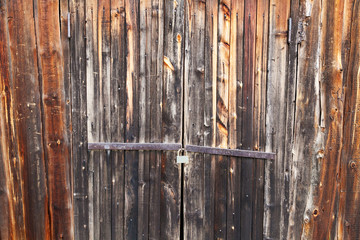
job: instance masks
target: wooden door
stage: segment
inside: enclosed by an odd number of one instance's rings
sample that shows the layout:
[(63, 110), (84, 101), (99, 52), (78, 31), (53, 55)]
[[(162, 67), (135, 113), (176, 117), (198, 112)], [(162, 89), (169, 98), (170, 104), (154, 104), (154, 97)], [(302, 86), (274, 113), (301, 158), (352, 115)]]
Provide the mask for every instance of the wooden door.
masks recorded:
[(72, 86), (73, 95), (77, 97), (73, 117), (77, 131), (73, 139), (74, 151), (74, 199), (75, 239), (262, 239), (264, 167), (264, 160), (232, 158), (195, 153), (189, 155), (191, 163), (183, 165), (176, 164), (176, 151), (87, 151), (87, 142), (116, 142), (139, 143), (151, 142), (188, 144), (229, 148), (264, 150), (266, 83), (266, 67), (268, 12), (268, 1), (256, 0), (190, 1), (88, 0), (84, 2), (70, 1), (72, 34), (70, 45), (73, 49), (73, 72), (79, 75), (79, 81)]

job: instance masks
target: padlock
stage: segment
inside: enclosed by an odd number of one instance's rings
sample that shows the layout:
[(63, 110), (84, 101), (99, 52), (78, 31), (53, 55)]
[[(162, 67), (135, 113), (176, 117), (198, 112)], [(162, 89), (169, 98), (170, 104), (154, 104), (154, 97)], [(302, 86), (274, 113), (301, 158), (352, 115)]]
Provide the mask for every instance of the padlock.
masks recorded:
[[(178, 152), (177, 158), (177, 162), (178, 164), (183, 163), (188, 163), (189, 161), (189, 157), (187, 155), (186, 151), (183, 149), (179, 149)], [(182, 151), (184, 152), (184, 155), (180, 155), (181, 150)]]

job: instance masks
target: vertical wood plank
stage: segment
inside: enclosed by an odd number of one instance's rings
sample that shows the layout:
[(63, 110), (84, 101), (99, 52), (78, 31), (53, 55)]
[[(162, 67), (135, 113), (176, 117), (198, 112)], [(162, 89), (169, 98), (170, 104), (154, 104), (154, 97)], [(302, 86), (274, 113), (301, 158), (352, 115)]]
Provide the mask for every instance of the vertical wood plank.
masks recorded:
[[(184, 7), (185, 1), (182, 0), (178, 1), (165, 1), (164, 10), (164, 32), (163, 83), (162, 122), (163, 142), (168, 143), (179, 143), (183, 140), (181, 134), (182, 128), (182, 103), (183, 81), (183, 57), (184, 35)], [(176, 152), (167, 152), (162, 154), (161, 177), (161, 201), (160, 205), (161, 213), (161, 232), (160, 239), (172, 239), (176, 240), (180, 239), (181, 233), (180, 223), (181, 209), (181, 165), (176, 163)]]
[[(282, 217), (287, 215), (287, 212), (283, 212), (284, 206), (283, 200), (287, 201), (290, 197), (285, 195), (284, 179), (287, 180), (285, 174), (284, 168), (285, 162), (290, 162), (290, 160), (285, 158), (284, 148), (286, 143), (284, 141), (286, 133), (284, 126), (286, 126), (286, 107), (287, 101), (282, 100), (286, 98), (286, 74), (288, 49), (287, 40), (287, 31), (288, 26), (287, 22), (290, 12), (290, 1), (282, 1), (272, 0), (269, 4), (269, 40), (268, 63), (267, 103), (266, 116), (266, 146), (265, 150), (271, 152), (276, 152), (277, 156), (275, 161), (267, 161), (265, 168), (265, 194), (264, 231), (264, 238), (270, 239), (273, 238), (287, 238), (287, 234), (283, 232), (285, 228), (280, 227), (287, 220)], [(289, 168), (288, 173), (292, 170)]]
[[(321, 77), (321, 72), (322, 60), (320, 57), (322, 33), (321, 31), (322, 1), (316, 1), (312, 2), (305, 2), (300, 6), (305, 8), (304, 13), (307, 17), (303, 23), (303, 30), (306, 37), (305, 41), (301, 42), (298, 49), (298, 56), (296, 94), (296, 106), (294, 124), (294, 130), (295, 134), (291, 157), (291, 170), (289, 192), (289, 203), (290, 209), (287, 223), (285, 218), (284, 224), (289, 226), (279, 230), (282, 235), (287, 234), (287, 238), (311, 238), (314, 229), (312, 224), (313, 202), (313, 195), (318, 193), (316, 189), (319, 183), (318, 172), (323, 157), (324, 149), (324, 133), (325, 105), (324, 99), (321, 95), (322, 90)], [(288, 216), (283, 213), (283, 218)], [(286, 168), (282, 170), (285, 174)], [(308, 193), (306, 198), (304, 192)], [(315, 64), (312, 67), (310, 63)], [(302, 227), (299, 223), (303, 223)]]
[[(219, 5), (217, 0), (211, 0), (206, 2), (205, 31), (205, 51), (204, 49), (205, 59), (204, 80), (205, 82), (204, 87), (204, 102), (206, 103), (204, 106), (204, 146), (211, 146), (215, 147), (216, 131), (216, 93), (217, 71), (218, 41), (218, 9)], [(215, 185), (215, 162), (216, 164), (215, 156), (204, 154), (204, 217), (203, 221), (204, 231), (204, 239), (214, 239), (214, 217), (215, 203), (214, 199)]]
[[(229, 75), (229, 137), (229, 148), (234, 149), (238, 148), (239, 144), (238, 141), (238, 137), (241, 133), (241, 125), (238, 124), (239, 119), (241, 119), (241, 106), (242, 96), (241, 89), (242, 63), (243, 58), (242, 54), (243, 46), (243, 25), (244, 1), (231, 1), (230, 28)], [(227, 196), (227, 239), (240, 239), (241, 235), (241, 174), (241, 161), (237, 158), (230, 157), (229, 160)]]
[[(102, 121), (102, 113), (104, 113), (100, 81), (102, 83), (101, 75), (102, 73), (100, 68), (101, 50), (99, 53), (99, 46), (101, 46), (101, 32), (98, 28), (98, 13), (102, 14), (101, 9), (98, 9), (98, 0), (90, 0), (86, 2), (85, 16), (86, 18), (85, 30), (86, 36), (86, 67), (87, 117), (88, 117), (87, 124), (88, 141), (93, 142), (100, 141), (102, 136), (101, 133), (103, 125)], [(100, 166), (105, 160), (104, 152), (91, 151), (89, 155), (89, 170), (90, 174), (89, 179), (89, 227), (90, 231), (89, 236), (90, 239), (99, 239), (100, 237), (101, 226), (100, 221), (101, 214), (100, 209), (100, 196), (102, 191), (100, 181)]]
[[(101, 110), (99, 114), (99, 124), (98, 129), (100, 138), (98, 140), (102, 142), (108, 142), (111, 140), (110, 127), (110, 97), (111, 93), (110, 72), (111, 63), (110, 60), (111, 52), (110, 38), (111, 40), (110, 31), (110, 1), (106, 0), (98, 0), (97, 25), (97, 50), (98, 56), (93, 56), (94, 58), (98, 57), (98, 62), (99, 86), (98, 92), (100, 101), (92, 108)], [(111, 160), (110, 151), (105, 152), (101, 152), (99, 162), (99, 207), (100, 237), (106, 239), (111, 239), (111, 192), (112, 194), (111, 185), (112, 187), (111, 178), (112, 173), (111, 168)], [(95, 65), (95, 70), (97, 69)]]
[[(216, 94), (216, 132), (215, 130), (216, 138), (216, 147), (228, 148), (229, 122), (229, 79), (230, 71), (229, 73), (230, 65), (230, 28), (231, 6), (231, 2), (227, 0), (222, 0), (219, 2), (218, 23), (218, 48), (217, 71)], [(227, 184), (229, 157), (216, 156), (215, 173), (215, 185), (214, 204), (215, 208), (214, 215), (214, 237), (218, 239), (227, 239), (227, 191), (228, 189)]]
[[(255, 67), (256, 21), (256, 15), (257, 1), (245, 1), (244, 6), (245, 11), (244, 14), (244, 50), (243, 54), (244, 58), (243, 62), (244, 66), (243, 71), (243, 82), (242, 93), (244, 110), (242, 120), (243, 121), (242, 128), (242, 139), (241, 144), (243, 148), (253, 150), (254, 138), (253, 128), (254, 126), (254, 118), (253, 114), (254, 106), (254, 89)], [(255, 198), (254, 194), (255, 184), (254, 186), (255, 168), (254, 163), (252, 159), (242, 159), (241, 174), (242, 179), (241, 182), (242, 186), (241, 201), (241, 238), (248, 239), (252, 239), (253, 205)]]
[[(111, 110), (111, 142), (124, 142), (125, 114), (126, 107), (125, 102), (126, 60), (126, 56), (125, 15), (125, 4), (123, 0), (111, 0), (111, 67), (110, 71), (111, 87), (110, 99)], [(124, 152), (113, 151), (111, 154), (112, 158), (112, 200), (111, 209), (112, 213), (111, 228), (112, 233), (111, 234), (112, 239), (124, 239), (124, 191)]]
[[(151, 63), (152, 53), (151, 49), (152, 43), (151, 35), (152, 33), (151, 29), (153, 9), (152, 10), (151, 1), (144, 0), (146, 1), (140, 1), (140, 7), (139, 11), (140, 19), (139, 26), (140, 24), (140, 52), (139, 89), (139, 142), (150, 142), (151, 124), (151, 118), (150, 120), (151, 113), (150, 104), (151, 100), (150, 95), (150, 79), (154, 77), (151, 73)], [(138, 209), (138, 216), (143, 216), (138, 218), (138, 239), (149, 239), (149, 230), (150, 194), (150, 172), (149, 168), (150, 162), (150, 153), (141, 151), (139, 154), (139, 177), (138, 196), (139, 200)]]
[[(357, 145), (355, 137), (358, 131), (356, 125), (357, 118), (355, 117), (358, 110), (358, 84), (359, 80), (357, 74), (359, 67), (356, 59), (359, 59), (358, 47), (358, 38), (360, 29), (358, 17), (360, 8), (358, 1), (349, 0), (344, 2), (343, 26), (342, 37), (343, 35), (342, 46), (342, 65), (343, 73), (345, 98), (344, 107), (343, 146), (341, 160), (339, 200), (339, 209), (336, 233), (338, 239), (359, 238), (359, 232), (357, 224), (353, 224), (358, 220), (358, 207), (355, 199), (357, 196), (359, 182), (358, 181), (357, 164), (356, 157), (358, 154), (357, 147), (352, 147)], [(352, 20), (354, 16), (356, 20)]]
[(344, 121), (344, 143), (341, 161), (341, 170), (340, 195), (338, 229), (338, 239), (355, 239), (360, 237), (359, 228), (357, 223), (359, 222), (359, 209), (358, 205), (359, 187), (359, 174), (358, 170), (359, 162), (359, 141), (357, 137), (359, 134), (359, 121), (357, 114), (359, 111), (359, 58), (359, 41), (360, 27), (358, 18), (360, 13), (360, 3), (356, 0), (352, 10), (351, 37), (350, 51), (347, 60), (344, 65), (348, 70), (346, 74), (347, 77), (346, 82), (347, 87), (345, 92)]
[[(185, 6), (185, 42), (184, 79), (185, 83), (184, 106), (184, 123), (185, 135), (184, 144), (203, 145), (204, 104), (198, 104), (204, 102), (204, 70), (205, 64), (204, 60), (205, 18), (205, 2), (196, 0), (197, 1), (186, 1)], [(194, 153), (189, 154), (190, 162), (184, 166), (183, 206), (184, 210), (184, 220), (183, 229), (184, 233), (183, 237), (186, 239), (202, 239), (204, 236), (203, 222), (204, 214), (204, 196), (203, 192), (204, 188), (203, 167), (203, 154)]]
[[(139, 11), (139, 0), (126, 0), (125, 4), (126, 20), (126, 24), (127, 30), (126, 34), (127, 38), (127, 56), (126, 61), (127, 65), (126, 78), (126, 118), (125, 141), (128, 142), (137, 142), (139, 137), (139, 74)], [(124, 234), (126, 239), (137, 239), (138, 235), (138, 180), (139, 152), (127, 151), (125, 154), (125, 189), (124, 228)]]
[(70, 31), (71, 35), (70, 42), (70, 58), (71, 64), (70, 69), (71, 87), (72, 129), (72, 156), (74, 180), (74, 228), (75, 239), (89, 239), (89, 232), (93, 228), (89, 219), (91, 214), (91, 195), (93, 192), (91, 181), (92, 174), (89, 162), (87, 147), (88, 136), (87, 127), (87, 110), (86, 65), (86, 55), (85, 42), (86, 38), (85, 29), (85, 3), (82, 1), (70, 0), (69, 6), (71, 17), (70, 21), (71, 27)]
[(22, 198), (23, 190), (21, 184), (21, 170), (19, 167), (18, 149), (15, 132), (14, 104), (13, 91), (12, 64), (10, 52), (9, 26), (8, 23), (8, 6), (6, 1), (0, 1), (0, 83), (1, 100), (0, 111), (0, 139), (1, 143), (0, 154), (0, 210), (2, 214), (0, 216), (0, 239), (21, 239), (25, 238), (25, 227), (23, 203)]
[(71, 173), (69, 146), (70, 142), (67, 133), (66, 126), (66, 110), (64, 80), (64, 70), (63, 66), (64, 62), (61, 44), (59, 14), (59, 3), (56, 1), (48, 1), (46, 2), (38, 1), (35, 5), (36, 29), (38, 56), (40, 68), (39, 73), (41, 77), (43, 116), (43, 123), (45, 154), (46, 158), (48, 188), (51, 235), (52, 238), (62, 238), (73, 239), (73, 230), (71, 184)]
[[(150, 108), (150, 142), (162, 142), (162, 133), (161, 129), (162, 121), (162, 106), (163, 80), (162, 82), (163, 74), (163, 63), (164, 19), (164, 0), (153, 0), (151, 7), (152, 11), (151, 16), (151, 63), (149, 83), (150, 93), (149, 92)], [(161, 211), (160, 207), (161, 195), (161, 152), (150, 152), (150, 196), (149, 203), (151, 207), (149, 209), (149, 239), (160, 239), (160, 234), (161, 221), (160, 219)]]
[[(36, 46), (33, 1), (10, 1), (8, 7), (9, 38), (12, 67), (11, 68), (13, 81), (12, 85), (14, 101), (14, 113), (16, 138), (19, 154), (18, 158), (13, 159), (16, 167), (19, 171), (19, 181), (18, 183), (21, 187), (23, 195), (18, 196), (23, 202), (23, 206), (14, 208), (19, 212), (15, 214), (24, 219), (17, 218), (21, 223), (19, 226), (19, 237), (26, 237), (21, 231), (26, 231), (26, 236), (35, 239), (42, 239), (50, 237), (49, 225), (50, 221), (48, 214), (48, 197), (44, 154), (40, 91), (38, 68), (37, 51)], [(20, 227), (24, 222), (26, 227)]]
[[(256, 34), (255, 65), (254, 69), (255, 73), (254, 86), (254, 131), (254, 150), (258, 150), (263, 151), (265, 147), (265, 141), (266, 137), (265, 135), (266, 127), (265, 123), (266, 101), (266, 90), (267, 58), (268, 44), (267, 46), (268, 26), (268, 19), (269, 3), (268, 1), (258, 0), (256, 12), (257, 16), (256, 27)], [(264, 160), (257, 159), (254, 164), (255, 171), (254, 178), (254, 185), (255, 189), (254, 194), (252, 239), (263, 239), (263, 227), (264, 205)]]

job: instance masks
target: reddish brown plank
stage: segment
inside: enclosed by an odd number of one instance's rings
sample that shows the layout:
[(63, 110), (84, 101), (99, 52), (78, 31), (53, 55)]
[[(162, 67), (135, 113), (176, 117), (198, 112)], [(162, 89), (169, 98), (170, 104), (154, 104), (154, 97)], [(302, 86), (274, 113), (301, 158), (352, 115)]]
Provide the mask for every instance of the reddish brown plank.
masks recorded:
[(0, 8), (0, 87), (1, 97), (0, 114), (0, 140), (1, 144), (0, 153), (0, 210), (2, 214), (0, 216), (0, 239), (16, 239), (25, 237), (25, 227), (22, 197), (23, 193), (21, 187), (20, 169), (17, 167), (19, 163), (18, 158), (17, 145), (14, 126), (15, 120), (13, 110), (13, 95), (12, 85), (13, 81), (11, 71), (12, 63), (11, 65), (8, 20), (8, 9), (6, 1), (0, 1)]
[(35, 12), (37, 18), (36, 31), (39, 62), (42, 84), (43, 117), (44, 144), (46, 152), (47, 163), (47, 174), (49, 197), (49, 203), (51, 234), (51, 238), (65, 238), (69, 239), (73, 238), (73, 229), (71, 185), (71, 172), (69, 148), (70, 143), (66, 126), (66, 110), (63, 67), (64, 62), (60, 36), (59, 11), (59, 6), (58, 1), (38, 1), (36, 5)]
[(19, 169), (19, 181), (18, 183), (21, 187), (23, 195), (19, 196), (23, 203), (16, 215), (22, 216), (25, 223), (25, 227), (18, 228), (20, 236), (24, 236), (20, 232), (25, 230), (27, 238), (40, 239), (50, 238), (51, 234), (50, 225), (49, 207), (48, 202), (49, 196), (47, 191), (46, 172), (43, 142), (43, 134), (41, 112), (41, 88), (39, 78), (35, 28), (34, 19), (34, 6), (33, 1), (10, 1), (8, 7), (8, 18), (10, 49), (12, 66), (11, 71), (13, 81), (12, 85), (14, 101), (14, 113), (16, 138), (19, 154), (18, 158), (14, 159), (16, 168)]

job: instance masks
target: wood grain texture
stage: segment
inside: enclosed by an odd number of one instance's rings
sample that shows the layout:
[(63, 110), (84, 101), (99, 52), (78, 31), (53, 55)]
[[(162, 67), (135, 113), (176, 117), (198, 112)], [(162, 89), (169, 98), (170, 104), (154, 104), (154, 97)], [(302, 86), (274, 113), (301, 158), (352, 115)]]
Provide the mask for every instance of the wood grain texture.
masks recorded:
[[(126, 68), (126, 116), (125, 139), (126, 142), (137, 142), (139, 137), (139, 62), (139, 48), (138, 48), (140, 40), (139, 35), (139, 0), (125, 0), (126, 22), (126, 30), (127, 44), (126, 48), (127, 53), (126, 60), (127, 67)], [(124, 235), (125, 239), (138, 239), (138, 190), (139, 172), (138, 174), (139, 158), (139, 152), (131, 152), (127, 151), (125, 154), (125, 196), (124, 219)]]
[[(150, 95), (151, 87), (150, 83), (151, 79), (155, 77), (151, 74), (152, 60), (152, 23), (152, 17), (155, 10), (152, 10), (151, 1), (140, 1), (140, 7), (139, 11), (140, 19), (140, 51), (139, 94), (139, 142), (141, 143), (150, 142), (150, 138), (151, 130), (150, 126), (151, 122)], [(138, 196), (139, 200), (138, 215), (143, 217), (139, 218), (138, 227), (138, 239), (149, 239), (149, 218), (150, 196), (150, 181), (149, 183), (150, 173), (149, 167), (150, 165), (150, 156), (149, 152), (139, 152), (139, 177)]]
[[(244, 16), (244, 31), (243, 74), (242, 99), (244, 110), (242, 117), (242, 128), (241, 135), (242, 133), (241, 144), (242, 148), (253, 150), (254, 148), (255, 136), (253, 127), (255, 126), (254, 121), (255, 121), (253, 112), (254, 110), (254, 95), (255, 73), (255, 67), (256, 61), (255, 56), (256, 46), (255, 48), (256, 40), (256, 15), (257, 1), (245, 1), (244, 6), (245, 11)], [(241, 194), (241, 230), (242, 228), (241, 238), (248, 239), (252, 239), (252, 227), (256, 227), (252, 223), (254, 218), (253, 213), (254, 208), (253, 203), (255, 200), (255, 194), (254, 190), (256, 185), (254, 179), (256, 170), (253, 161), (249, 159), (243, 159), (241, 167), (242, 187)]]
[[(125, 102), (126, 66), (126, 60), (125, 53), (126, 48), (125, 9), (125, 1), (121, 0), (111, 0), (111, 56), (110, 77), (111, 81), (110, 104), (110, 116), (111, 142), (124, 142), (125, 116), (126, 107)], [(111, 235), (112, 239), (124, 239), (124, 186), (124, 178), (125, 174), (124, 167), (124, 152), (113, 151), (111, 152), (112, 170), (112, 185), (111, 224)]]
[[(218, 9), (218, 38), (217, 70), (216, 93), (216, 120), (215, 141), (216, 147), (227, 148), (228, 146), (229, 124), (229, 79), (230, 71), (229, 73), (230, 65), (230, 28), (231, 6), (231, 1), (220, 1)], [(229, 158), (225, 156), (216, 156), (215, 173), (214, 213), (214, 237), (218, 239), (227, 239), (227, 228), (226, 224), (227, 214), (227, 186), (228, 166)]]
[(8, 8), (6, 1), (0, 1), (0, 58), (1, 62), (0, 69), (0, 89), (1, 95), (0, 116), (0, 139), (1, 143), (0, 154), (0, 208), (2, 213), (0, 217), (0, 239), (16, 239), (25, 237), (25, 227), (23, 205), (22, 198), (23, 190), (21, 184), (20, 170), (17, 166), (19, 165), (18, 150), (14, 125), (15, 125), (12, 83), (13, 85), (12, 72), (12, 65), (10, 53), (9, 30), (7, 14)]
[[(184, 86), (185, 90), (184, 97), (184, 144), (188, 144), (203, 145), (203, 133), (204, 111), (204, 105), (199, 103), (204, 103), (204, 64), (205, 14), (205, 2), (201, 1), (186, 1), (185, 6), (185, 33)], [(189, 153), (190, 162), (184, 166), (183, 200), (183, 232), (184, 239), (204, 239), (203, 221), (204, 215), (204, 196), (203, 191), (204, 187), (203, 168), (203, 155), (198, 153), (192, 154)]]
[[(150, 142), (162, 142), (162, 134), (161, 130), (162, 120), (163, 81), (164, 55), (163, 57), (164, 27), (164, 0), (153, 0), (151, 8), (152, 9), (151, 18), (151, 63), (149, 83), (150, 90), (149, 94), (150, 108)], [(161, 195), (161, 152), (150, 152), (150, 197), (149, 202), (150, 206), (149, 217), (149, 239), (159, 239), (160, 235), (161, 219), (160, 220), (161, 211), (160, 207)]]
[(68, 147), (70, 143), (66, 128), (66, 110), (64, 80), (64, 71), (63, 67), (64, 62), (61, 44), (59, 14), (59, 6), (58, 1), (48, 1), (46, 2), (38, 1), (35, 6), (35, 13), (37, 18), (36, 25), (36, 30), (39, 64), (40, 68), (39, 73), (41, 77), (43, 116), (43, 121), (44, 141), (47, 171), (47, 179), (49, 199), (50, 223), (51, 238), (64, 238), (71, 239), (73, 236), (73, 220), (72, 215), (73, 207), (72, 203), (70, 154)]
[[(254, 122), (253, 132), (254, 136), (254, 150), (264, 151), (266, 139), (266, 102), (267, 80), (267, 63), (268, 41), (268, 32), (269, 2), (265, 0), (258, 0), (256, 14), (257, 14), (256, 31), (256, 40), (254, 76), (254, 108), (253, 112)], [(255, 189), (254, 193), (253, 218), (252, 239), (263, 239), (263, 233), (264, 203), (264, 188), (265, 160), (255, 160), (255, 166), (254, 183)]]
[(41, 102), (41, 76), (39, 79), (39, 73), (36, 44), (36, 39), (34, 17), (34, 6), (32, 1), (11, 1), (8, 6), (8, 19), (11, 66), (13, 97), (16, 139), (17, 143), (18, 158), (14, 156), (12, 160), (16, 169), (14, 173), (19, 175), (14, 180), (16, 185), (19, 184), (21, 189), (22, 194), (16, 193), (17, 203), (21, 198), (22, 206), (13, 206), (17, 211), (19, 226), (19, 237), (25, 237), (22, 231), (26, 231), (26, 237), (36, 239), (41, 239), (50, 238), (51, 234), (50, 229), (50, 217), (48, 214), (49, 208), (48, 201), (49, 197), (47, 189), (46, 168), (44, 153)]
[[(287, 104), (286, 96), (287, 57), (288, 53), (287, 36), (288, 25), (287, 23), (290, 13), (290, 1), (284, 0), (274, 0), (269, 3), (269, 44), (268, 56), (267, 93), (266, 122), (266, 140), (265, 151), (276, 152), (277, 156), (275, 160), (267, 162), (265, 168), (265, 188), (264, 199), (265, 203), (264, 212), (264, 238), (269, 239), (287, 239), (286, 227), (281, 227), (284, 222), (287, 222), (287, 211), (284, 212), (284, 200), (288, 202), (289, 196), (285, 195), (285, 182), (290, 170), (283, 167), (291, 160), (285, 158), (285, 138), (286, 132), (284, 126), (286, 126)], [(277, 222), (272, 220), (277, 218)]]
[[(182, 111), (183, 73), (183, 65), (184, 27), (184, 0), (178, 1), (165, 1), (164, 10), (164, 51), (163, 49), (164, 60), (168, 59), (173, 68), (169, 67), (164, 61), (163, 76), (162, 126), (163, 142), (168, 143), (181, 143), (182, 139)], [(180, 228), (181, 206), (181, 182), (182, 166), (176, 163), (176, 152), (167, 152), (162, 154), (161, 171), (161, 232), (160, 239), (180, 239), (182, 229)]]
[[(211, 0), (206, 3), (205, 28), (205, 56), (204, 79), (205, 83), (204, 96), (204, 102), (207, 103), (204, 107), (204, 146), (210, 146), (215, 147), (216, 127), (216, 90), (217, 74), (218, 34), (218, 8), (219, 6), (218, 1)], [(214, 214), (215, 206), (214, 206), (215, 166), (216, 161), (214, 156), (204, 154), (204, 217), (203, 221), (204, 231), (204, 239), (214, 239)]]
[(87, 109), (86, 54), (86, 49), (85, 44), (86, 36), (85, 32), (86, 28), (85, 23), (85, 2), (73, 0), (69, 1), (70, 17), (70, 30), (71, 38), (69, 39), (70, 51), (70, 70), (71, 88), (72, 146), (72, 157), (74, 181), (73, 183), (74, 215), (74, 239), (93, 239), (91, 233), (93, 228), (91, 224), (90, 217), (92, 215), (91, 202), (93, 190), (92, 187), (92, 178), (93, 174), (91, 166), (88, 160), (87, 143), (88, 139), (87, 124)]

